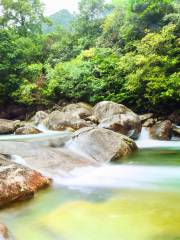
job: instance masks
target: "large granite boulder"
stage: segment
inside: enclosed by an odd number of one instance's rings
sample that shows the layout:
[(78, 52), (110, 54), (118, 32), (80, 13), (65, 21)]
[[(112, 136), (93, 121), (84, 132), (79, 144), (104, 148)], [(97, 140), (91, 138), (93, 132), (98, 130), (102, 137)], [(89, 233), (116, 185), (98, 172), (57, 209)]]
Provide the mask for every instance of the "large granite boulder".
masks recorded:
[(0, 155), (0, 208), (5, 206), (13, 202), (25, 200), (33, 197), (34, 193), (38, 190), (45, 187), (49, 186), (51, 182), (50, 179), (46, 178), (36, 171), (33, 170), (11, 161), (2, 155)]
[(83, 103), (77, 103), (75, 104), (70, 104), (63, 108), (62, 110), (63, 112), (71, 114), (73, 116), (78, 117), (82, 119), (84, 119), (92, 115), (93, 110), (91, 106), (87, 104)]
[(158, 122), (151, 127), (150, 130), (150, 134), (151, 138), (159, 140), (170, 140), (172, 136), (172, 125), (171, 121), (167, 120), (163, 121)]
[(134, 141), (127, 137), (123, 135), (104, 128), (98, 128), (88, 127), (75, 132), (69, 145), (78, 150), (87, 156), (94, 159), (99, 162), (108, 162), (118, 160), (122, 157), (127, 155), (130, 154), (136, 150), (137, 150), (137, 147)]
[(138, 138), (141, 132), (141, 122), (139, 116), (132, 111), (124, 105), (115, 103), (110, 101), (104, 101), (99, 103), (93, 108), (94, 113), (93, 115), (97, 118), (99, 122), (100, 122), (99, 127), (105, 128), (125, 135), (131, 138), (136, 139)]
[(16, 128), (16, 121), (13, 121), (4, 119), (0, 119), (0, 134), (10, 134), (14, 133), (14, 132)]
[(91, 125), (92, 124), (84, 120), (79, 118), (79, 116), (76, 116), (66, 112), (54, 111), (49, 116), (44, 122), (44, 123), (48, 129), (52, 130), (61, 131), (70, 129), (77, 130), (81, 128), (86, 127)]
[(26, 125), (23, 127), (19, 127), (21, 128), (16, 129), (15, 134), (18, 135), (26, 135), (33, 134), (37, 134), (41, 133), (41, 131), (34, 127), (30, 125)]

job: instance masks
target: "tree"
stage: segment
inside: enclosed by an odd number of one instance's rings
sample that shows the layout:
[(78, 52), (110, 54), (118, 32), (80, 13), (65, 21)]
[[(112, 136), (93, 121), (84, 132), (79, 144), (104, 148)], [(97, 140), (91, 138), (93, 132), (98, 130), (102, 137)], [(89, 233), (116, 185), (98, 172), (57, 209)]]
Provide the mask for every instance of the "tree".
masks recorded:
[(114, 10), (106, 19), (103, 25), (103, 36), (105, 44), (111, 46), (115, 46), (122, 49), (125, 49), (126, 52), (134, 49), (134, 42), (143, 38), (146, 34), (147, 29), (148, 30), (153, 32), (158, 31), (165, 25), (169, 23), (168, 19), (165, 23), (164, 18), (165, 16), (174, 13), (174, 8), (171, 0), (126, 0), (128, 1), (122, 0), (116, 0), (114, 4), (115, 6)]
[(96, 40), (100, 35), (102, 31), (101, 26), (103, 20), (107, 13), (107, 9), (104, 0), (81, 0), (79, 4), (79, 14), (77, 15), (73, 25), (75, 34), (78, 39), (78, 45), (80, 46), (81, 50), (87, 49), (95, 45)]
[(40, 34), (41, 33), (42, 23), (47, 20), (44, 18), (43, 13), (43, 7), (40, 1), (41, 0), (16, 0), (18, 1), (10, 0), (0, 0), (0, 5), (2, 8), (2, 15), (0, 19), (0, 22), (1, 28), (8, 29), (6, 28), (11, 28), (16, 30), (19, 35), (23, 36), (27, 36), (31, 35)]
[(167, 106), (172, 108), (176, 108), (180, 100), (180, 70), (178, 66), (179, 60), (179, 39), (175, 33), (176, 26), (172, 24), (163, 27), (160, 33), (148, 33), (141, 41), (137, 43), (137, 47), (136, 51), (128, 53), (121, 58), (119, 67), (119, 71), (123, 72), (125, 81), (122, 91), (128, 94), (124, 94), (124, 101), (129, 103), (138, 109), (142, 108), (148, 110), (157, 110), (162, 112), (163, 110), (167, 111)]
[[(41, 65), (42, 57), (41, 59), (42, 54), (41, 39), (34, 41), (35, 40), (30, 38), (20, 37), (15, 32), (5, 29), (0, 29), (0, 54), (1, 58), (0, 67), (0, 100), (1, 104), (6, 104), (9, 102), (23, 100), (23, 95), (16, 94), (19, 89), (24, 86), (28, 87), (28, 84), (32, 85), (33, 83), (35, 86), (40, 77), (42, 73), (42, 63)], [(29, 93), (27, 93), (25, 99), (29, 99), (32, 103)]]

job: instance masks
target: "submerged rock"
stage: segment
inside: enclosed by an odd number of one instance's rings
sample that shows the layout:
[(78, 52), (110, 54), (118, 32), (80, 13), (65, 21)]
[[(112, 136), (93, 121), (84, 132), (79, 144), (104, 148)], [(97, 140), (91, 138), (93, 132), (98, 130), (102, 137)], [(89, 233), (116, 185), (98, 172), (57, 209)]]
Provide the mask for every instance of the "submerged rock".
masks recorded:
[(109, 101), (104, 101), (99, 103), (94, 107), (93, 112), (94, 110), (94, 115), (98, 120), (100, 122), (99, 127), (105, 128), (125, 135), (134, 139), (138, 138), (141, 132), (141, 122), (139, 116), (132, 111), (128, 108), (126, 106)]
[(0, 223), (0, 240), (13, 240), (14, 239), (9, 232), (7, 227), (3, 224)]
[(87, 104), (83, 103), (78, 103), (74, 104), (70, 104), (63, 108), (62, 111), (70, 114), (73, 116), (78, 117), (82, 119), (84, 119), (92, 115), (93, 110), (91, 106)]
[(150, 128), (150, 134), (153, 139), (162, 140), (170, 140), (172, 136), (172, 125), (171, 121), (167, 120), (160, 122), (158, 122)]
[(26, 125), (26, 126), (18, 128), (17, 130), (16, 128), (15, 134), (18, 135), (24, 135), (33, 134), (37, 134), (41, 133), (41, 131), (34, 127), (29, 125)]
[(57, 111), (53, 111), (49, 116), (44, 122), (44, 123), (48, 129), (52, 130), (61, 131), (66, 130), (69, 128), (76, 130), (80, 129), (81, 128), (86, 127), (91, 125), (90, 123), (82, 119), (81, 119), (77, 116), (75, 116), (69, 113)]
[(45, 187), (49, 186), (51, 182), (50, 179), (46, 178), (36, 171), (13, 162), (8, 159), (2, 155), (0, 155), (0, 207), (3, 207), (11, 203), (28, 199), (33, 197), (34, 193), (38, 190)]
[(137, 147), (134, 141), (127, 137), (121, 134), (112, 131), (107, 129), (88, 127), (90, 128), (86, 128), (80, 129), (81, 130), (75, 132), (72, 138), (70, 145), (71, 145), (79, 150), (88, 156), (94, 159), (99, 162), (106, 162), (118, 160), (122, 157), (127, 155), (130, 154), (136, 150), (137, 150)]
[(9, 238), (8, 231), (7, 227), (4, 225), (0, 223), (0, 239), (3, 240), (8, 239)]
[(4, 119), (0, 119), (0, 134), (9, 134), (14, 133), (14, 132), (16, 128), (16, 121), (13, 121)]

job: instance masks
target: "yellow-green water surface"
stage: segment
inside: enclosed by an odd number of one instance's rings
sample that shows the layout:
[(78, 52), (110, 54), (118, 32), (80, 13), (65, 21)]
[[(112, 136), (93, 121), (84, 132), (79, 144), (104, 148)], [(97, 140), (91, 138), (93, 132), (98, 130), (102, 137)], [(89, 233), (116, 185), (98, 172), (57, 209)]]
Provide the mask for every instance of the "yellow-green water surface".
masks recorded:
[[(7, 209), (1, 210), (0, 215), (0, 220), (8, 225), (9, 228), (17, 240), (180, 240), (180, 171), (178, 176), (177, 171), (173, 181), (165, 187), (159, 186), (155, 191), (151, 188), (144, 189), (112, 188), (80, 187), (74, 188), (71, 186), (64, 187), (60, 185), (38, 193), (34, 200), (29, 201), (20, 205), (15, 205)], [(147, 163), (154, 166), (173, 166), (178, 169), (180, 165), (180, 150), (176, 149), (148, 149), (138, 153), (124, 160), (128, 164), (135, 165)]]

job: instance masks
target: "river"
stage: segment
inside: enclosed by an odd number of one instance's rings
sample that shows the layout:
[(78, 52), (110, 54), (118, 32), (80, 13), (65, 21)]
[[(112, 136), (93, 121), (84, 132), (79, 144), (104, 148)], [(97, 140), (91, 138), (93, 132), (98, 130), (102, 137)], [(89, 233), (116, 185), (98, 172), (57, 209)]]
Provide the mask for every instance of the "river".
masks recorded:
[[(1, 210), (0, 215), (1, 221), (7, 225), (14, 235), (17, 240), (180, 240), (180, 185), (180, 141), (166, 141), (168, 142), (150, 140), (144, 128), (140, 139), (136, 142), (140, 149), (137, 153), (125, 158), (119, 162), (104, 165), (100, 167), (86, 167), (74, 169), (66, 177), (55, 177), (53, 187), (38, 193), (33, 200), (19, 204), (15, 204), (7, 209)], [(24, 136), (24, 141), (30, 140), (31, 136)], [(13, 136), (6, 136), (7, 140), (12, 140)], [(51, 132), (40, 136), (46, 138)]]

